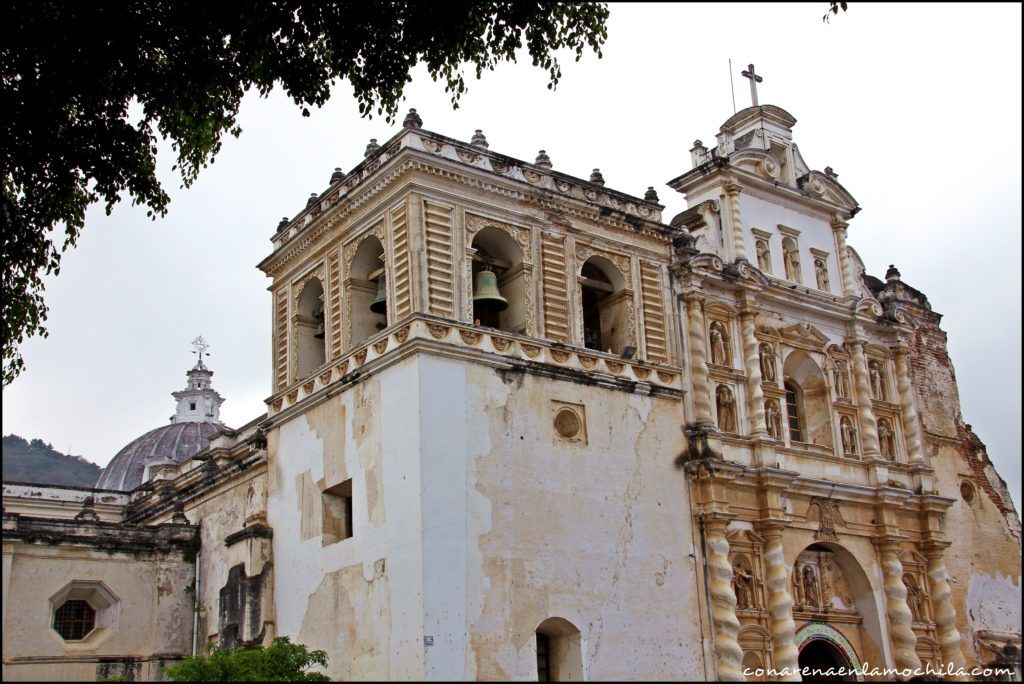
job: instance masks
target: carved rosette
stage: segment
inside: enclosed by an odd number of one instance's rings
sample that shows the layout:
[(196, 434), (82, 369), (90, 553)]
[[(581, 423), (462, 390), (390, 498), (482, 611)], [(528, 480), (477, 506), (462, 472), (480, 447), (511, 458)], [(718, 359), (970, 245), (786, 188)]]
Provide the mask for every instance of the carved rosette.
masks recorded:
[(952, 599), (952, 594), (948, 579), (948, 574), (943, 557), (943, 549), (941, 545), (934, 545), (925, 549), (925, 555), (927, 559), (927, 571), (931, 594), (930, 599), (943, 663), (952, 663), (954, 667), (964, 667), (964, 660), (961, 645), (961, 636), (956, 624), (957, 618)]
[(737, 603), (733, 587), (733, 569), (729, 559), (729, 544), (726, 535), (726, 521), (708, 518), (706, 522), (706, 548), (711, 599), (711, 616), (714, 627), (714, 648), (716, 656), (717, 674), (720, 681), (744, 681), (742, 670), (743, 653), (738, 641), (740, 624), (736, 614)]
[(759, 344), (755, 334), (754, 314), (750, 311), (745, 311), (740, 314), (742, 341), (746, 374), (748, 422), (751, 436), (763, 436), (767, 434), (765, 419), (764, 400), (760, 362)]
[(774, 666), (780, 670), (786, 669), (790, 672), (783, 680), (800, 681), (801, 677), (798, 673), (798, 652), (795, 641), (795, 624), (792, 614), (793, 601), (789, 591), (789, 578), (783, 550), (781, 530), (773, 527), (763, 530), (766, 540), (763, 555), (766, 566), (765, 579), (767, 610), (769, 614)]
[(916, 651), (916, 637), (912, 628), (912, 614), (906, 600), (908, 591), (902, 580), (904, 572), (898, 555), (899, 549), (896, 543), (884, 543), (879, 546), (879, 552), (886, 598), (886, 607), (892, 639), (895, 667), (915, 669), (922, 666)]
[(876, 421), (874, 417), (868, 368), (863, 349), (863, 343), (858, 340), (853, 340), (849, 344), (853, 366), (859, 422), (861, 430), (861, 442), (864, 458), (880, 458), (881, 454)]
[(903, 421), (903, 432), (910, 464), (915, 465), (924, 465), (925, 461), (922, 448), (920, 429), (915, 407), (913, 402), (912, 389), (908, 371), (907, 361), (908, 349), (899, 347), (894, 352), (898, 391)]
[(707, 425), (713, 425), (711, 396), (707, 365), (707, 355), (705, 347), (705, 327), (701, 309), (702, 297), (692, 293), (686, 296), (687, 322), (691, 362), (690, 364), (693, 383), (693, 395), (695, 418), (696, 422)]

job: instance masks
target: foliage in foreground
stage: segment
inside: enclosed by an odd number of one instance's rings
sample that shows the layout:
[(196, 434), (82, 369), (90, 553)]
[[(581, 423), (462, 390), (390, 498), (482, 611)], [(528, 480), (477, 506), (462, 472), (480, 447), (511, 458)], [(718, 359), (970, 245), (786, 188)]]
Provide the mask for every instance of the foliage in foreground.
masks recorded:
[(0, 43), (0, 236), (2, 268), (2, 381), (7, 386), (25, 367), (18, 347), (28, 336), (46, 336), (42, 276), (59, 273), (62, 253), (78, 241), (88, 205), (103, 200), (108, 214), (125, 192), (152, 217), (166, 214), (169, 198), (156, 177), (157, 135), (172, 141), (184, 187), (219, 153), (223, 134), (240, 135), (236, 118), (242, 97), (250, 88), (265, 98), (278, 83), (308, 117), (308, 107), (325, 105), (335, 80), (350, 81), (361, 115), (394, 118), (413, 67), (422, 62), (433, 79), (443, 81), (455, 107), (465, 88), (464, 65), (479, 77), (502, 61), (513, 61), (523, 46), (535, 66), (547, 70), (551, 89), (562, 75), (554, 52), (567, 47), (579, 59), (588, 47), (598, 54), (606, 38), (607, 7), (601, 3), (505, 2), (477, 0), (448, 0), (439, 3), (408, 0), (263, 0), (242, 3), (201, 0), (129, 0), (89, 3), (78, 0), (8, 0), (0, 3), (4, 39)]
[(192, 656), (167, 670), (167, 676), (173, 681), (189, 682), (294, 681), (331, 681), (326, 675), (318, 672), (307, 672), (308, 668), (316, 665), (327, 667), (327, 654), (321, 650), (309, 651), (304, 645), (291, 643), (288, 637), (276, 637), (268, 648), (262, 646), (235, 649), (211, 646), (206, 656)]

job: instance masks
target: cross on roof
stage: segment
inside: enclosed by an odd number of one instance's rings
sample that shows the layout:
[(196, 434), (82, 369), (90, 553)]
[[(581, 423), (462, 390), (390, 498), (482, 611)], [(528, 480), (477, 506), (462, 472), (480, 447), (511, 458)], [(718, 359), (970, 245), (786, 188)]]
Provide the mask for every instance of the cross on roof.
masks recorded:
[(750, 85), (752, 102), (753, 106), (758, 106), (758, 101), (756, 84), (762, 82), (763, 78), (755, 73), (755, 68), (753, 64), (748, 64), (748, 70), (745, 70), (740, 74), (744, 77), (750, 79)]
[(199, 357), (199, 361), (202, 362), (202, 356), (210, 356), (206, 350), (209, 346), (201, 335), (195, 338), (191, 343), (194, 348), (195, 348), (192, 353), (196, 353)]

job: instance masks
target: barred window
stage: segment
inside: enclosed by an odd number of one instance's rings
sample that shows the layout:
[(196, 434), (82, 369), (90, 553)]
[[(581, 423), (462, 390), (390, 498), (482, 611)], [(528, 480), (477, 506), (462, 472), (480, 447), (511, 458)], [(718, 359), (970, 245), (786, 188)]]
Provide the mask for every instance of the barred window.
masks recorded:
[(87, 601), (79, 599), (72, 599), (65, 602), (55, 611), (53, 627), (63, 639), (71, 641), (81, 640), (94, 629), (96, 613), (92, 606)]

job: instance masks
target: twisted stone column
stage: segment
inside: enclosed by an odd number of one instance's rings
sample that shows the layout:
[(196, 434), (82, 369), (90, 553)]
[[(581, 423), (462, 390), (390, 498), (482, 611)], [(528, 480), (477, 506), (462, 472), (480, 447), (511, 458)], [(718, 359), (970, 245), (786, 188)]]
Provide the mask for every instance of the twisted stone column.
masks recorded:
[(874, 416), (868, 368), (862, 342), (858, 340), (849, 340), (848, 344), (850, 349), (853, 363), (856, 397), (858, 409), (863, 456), (868, 459), (881, 457), (876, 421)]
[(779, 677), (780, 681), (801, 681), (802, 678), (798, 670), (798, 652), (795, 640), (795, 624), (792, 614), (793, 601), (789, 591), (790, 582), (787, 565), (784, 560), (781, 529), (775, 525), (762, 528), (762, 533), (766, 540), (763, 552), (765, 568), (766, 608), (769, 614), (770, 629), (773, 652), (773, 666), (779, 671), (785, 670), (789, 672)]
[(943, 665), (952, 664), (952, 668), (965, 667), (961, 644), (961, 636), (956, 626), (957, 616), (952, 600), (952, 594), (948, 579), (948, 574), (943, 558), (944, 544), (932, 544), (924, 548), (924, 554), (927, 559), (927, 571), (930, 589), (930, 599)]
[(754, 334), (755, 326), (754, 321), (755, 317), (753, 311), (745, 310), (740, 315), (743, 348), (746, 377), (747, 412), (749, 424), (749, 434), (753, 436), (767, 436), (767, 431), (765, 420), (764, 401), (758, 342)]
[(912, 614), (906, 600), (907, 591), (903, 581), (903, 568), (898, 556), (898, 545), (894, 542), (883, 542), (878, 545), (886, 599), (886, 607), (893, 646), (894, 660), (896, 668), (921, 668), (921, 663), (916, 651), (916, 636), (912, 629)]
[(703, 297), (696, 293), (690, 293), (685, 296), (687, 315), (687, 325), (690, 353), (690, 369), (693, 382), (693, 396), (695, 419), (697, 423), (708, 426), (712, 426), (716, 423), (712, 413), (712, 404), (707, 365), (707, 353), (705, 343), (705, 328), (702, 310)]
[(907, 365), (908, 351), (905, 347), (899, 347), (894, 350), (899, 399), (901, 407), (903, 422), (903, 429), (910, 465), (925, 465), (925, 461), (921, 441), (921, 432), (913, 400), (912, 389)]
[(724, 187), (728, 197), (729, 211), (733, 242), (733, 260), (746, 259), (739, 195), (742, 189), (739, 185), (729, 183)]
[(736, 599), (733, 588), (733, 570), (729, 558), (729, 544), (726, 535), (727, 520), (710, 517), (704, 517), (705, 529), (705, 548), (709, 579), (709, 591), (711, 598), (711, 617), (714, 629), (714, 646), (718, 679), (722, 681), (743, 681), (742, 667), (743, 653), (738, 641), (738, 635), (740, 624), (736, 615)]
[(850, 262), (846, 241), (847, 223), (838, 219), (834, 219), (831, 223), (835, 239), (837, 254), (843, 286), (844, 295), (856, 295), (857, 291), (855, 277), (852, 266)]

